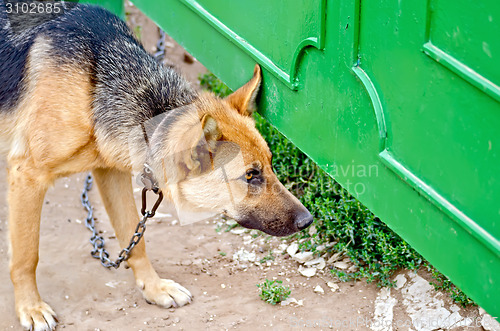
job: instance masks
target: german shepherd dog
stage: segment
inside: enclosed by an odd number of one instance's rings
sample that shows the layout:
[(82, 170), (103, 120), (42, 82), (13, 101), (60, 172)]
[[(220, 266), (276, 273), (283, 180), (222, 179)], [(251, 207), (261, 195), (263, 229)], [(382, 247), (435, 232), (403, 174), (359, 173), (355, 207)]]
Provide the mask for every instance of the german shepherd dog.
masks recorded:
[[(139, 220), (132, 191), (131, 173), (146, 163), (151, 167), (161, 190), (180, 207), (199, 211), (223, 212), (245, 227), (261, 230), (271, 235), (284, 236), (305, 228), (312, 223), (312, 215), (278, 180), (272, 170), (270, 150), (256, 128), (252, 116), (261, 80), (260, 66), (256, 65), (253, 76), (247, 83), (223, 100), (209, 93), (198, 93), (172, 69), (161, 65), (140, 45), (123, 21), (109, 12), (96, 6), (75, 4), (61, 14), (42, 19), (35, 15), (8, 15), (13, 1), (0, 0), (0, 148), (7, 157), (10, 255), (10, 274), (14, 287), (16, 311), (22, 325), (27, 329), (52, 330), (56, 325), (56, 313), (40, 298), (35, 277), (38, 260), (40, 217), (44, 196), (48, 187), (59, 177), (91, 170), (121, 247), (127, 246)], [(127, 261), (133, 270), (137, 285), (147, 301), (165, 307), (178, 307), (189, 303), (193, 297), (188, 290), (171, 280), (161, 279), (155, 271), (146, 255), (144, 241), (140, 241)], [(242, 162), (232, 162), (235, 146)]]

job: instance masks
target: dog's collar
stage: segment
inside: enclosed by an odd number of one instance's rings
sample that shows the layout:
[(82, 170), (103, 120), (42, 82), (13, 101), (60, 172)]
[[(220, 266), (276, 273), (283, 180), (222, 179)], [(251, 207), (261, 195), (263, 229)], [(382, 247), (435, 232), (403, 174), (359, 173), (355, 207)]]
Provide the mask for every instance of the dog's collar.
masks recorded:
[(159, 186), (158, 182), (153, 173), (153, 171), (151, 167), (146, 163), (144, 163), (143, 169), (140, 175), (140, 178), (142, 183), (146, 189), (151, 190), (158, 194), (159, 191)]

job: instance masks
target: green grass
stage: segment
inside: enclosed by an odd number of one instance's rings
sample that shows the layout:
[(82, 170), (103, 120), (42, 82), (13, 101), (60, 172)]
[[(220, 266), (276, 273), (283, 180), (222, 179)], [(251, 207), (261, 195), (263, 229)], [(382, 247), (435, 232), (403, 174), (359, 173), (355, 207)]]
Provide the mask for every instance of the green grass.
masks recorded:
[(259, 262), (262, 264), (268, 261), (274, 261), (275, 259), (274, 255), (273, 254), (272, 250), (269, 250), (268, 255), (267, 255), (260, 260)]
[(228, 95), (232, 92), (230, 88), (227, 86), (214, 75), (211, 73), (205, 73), (207, 74), (200, 75), (199, 78), (200, 85), (208, 90), (221, 97), (227, 96)]
[[(315, 218), (316, 233), (310, 235), (307, 229), (295, 236), (305, 239), (300, 245), (301, 250), (315, 250), (321, 244), (336, 242), (329, 250), (344, 253), (355, 263), (357, 271), (347, 272), (335, 269), (331, 270), (332, 275), (343, 281), (365, 279), (369, 282), (376, 281), (379, 286), (394, 286), (391, 278), (396, 270), (403, 268), (413, 270), (426, 266), (435, 280), (431, 283), (435, 288), (449, 293), (456, 302), (464, 306), (473, 303), (462, 291), (454, 286), (449, 279), (434, 268), (406, 242), (344, 189), (340, 185), (259, 115), (255, 114), (256, 126), (268, 143), (273, 154), (273, 166), (277, 176), (287, 189), (296, 195)], [(232, 91), (212, 74), (207, 74), (200, 77), (200, 85), (222, 97), (227, 95)]]
[(291, 293), (289, 287), (282, 285), (282, 281), (278, 280), (273, 280), (273, 281), (266, 279), (263, 283), (256, 285), (261, 289), (260, 297), (262, 300), (273, 305), (275, 305), (287, 299)]

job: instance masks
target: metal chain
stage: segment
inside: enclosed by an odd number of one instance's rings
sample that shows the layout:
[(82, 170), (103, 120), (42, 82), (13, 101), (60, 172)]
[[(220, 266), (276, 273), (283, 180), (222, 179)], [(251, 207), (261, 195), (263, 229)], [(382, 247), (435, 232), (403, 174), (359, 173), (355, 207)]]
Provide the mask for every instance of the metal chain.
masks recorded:
[(159, 63), (163, 63), (164, 58), (165, 60), (166, 52), (166, 35), (164, 31), (160, 28), (159, 30), (160, 36), (159, 40), (157, 42), (156, 47), (156, 51), (153, 55)]
[(141, 212), (143, 216), (141, 221), (137, 225), (134, 233), (127, 247), (122, 249), (118, 255), (118, 257), (114, 262), (109, 258), (109, 254), (105, 248), (105, 241), (104, 239), (95, 228), (95, 219), (93, 216), (93, 208), (88, 197), (88, 192), (92, 189), (93, 181), (92, 176), (89, 174), (86, 179), (84, 188), (81, 195), (81, 201), (83, 206), (88, 212), (85, 224), (88, 229), (93, 233), (89, 241), (93, 247), (91, 254), (92, 257), (100, 260), (102, 265), (107, 268), (118, 268), (122, 262), (128, 259), (132, 250), (140, 241), (143, 236), (146, 229), (146, 220), (154, 216), (157, 209), (163, 198), (162, 192), (157, 190), (152, 190), (159, 196), (151, 211), (146, 211), (146, 193), (151, 189), (144, 188), (142, 192), (142, 205)]
[[(88, 197), (88, 192), (92, 189), (93, 181), (91, 174), (87, 175), (84, 188), (81, 195), (81, 202), (88, 214), (85, 223), (86, 227), (92, 232), (90, 242), (94, 249), (91, 252), (91, 256), (100, 260), (102, 265), (107, 268), (118, 268), (122, 262), (128, 259), (132, 250), (140, 241), (143, 236), (146, 229), (146, 220), (154, 216), (157, 209), (163, 198), (162, 192), (158, 189), (156, 181), (153, 176), (149, 166), (146, 163), (144, 169), (141, 180), (145, 186), (142, 191), (142, 202), (141, 213), (143, 216), (141, 220), (137, 225), (134, 233), (127, 247), (122, 249), (118, 255), (118, 257), (114, 262), (109, 258), (109, 254), (105, 247), (105, 240), (95, 228), (95, 219), (93, 216), (93, 209)], [(156, 46), (157, 50), (154, 55), (158, 62), (163, 62), (166, 52), (166, 33), (160, 28), (160, 37)], [(150, 190), (159, 195), (158, 198), (151, 211), (146, 211), (146, 193)]]

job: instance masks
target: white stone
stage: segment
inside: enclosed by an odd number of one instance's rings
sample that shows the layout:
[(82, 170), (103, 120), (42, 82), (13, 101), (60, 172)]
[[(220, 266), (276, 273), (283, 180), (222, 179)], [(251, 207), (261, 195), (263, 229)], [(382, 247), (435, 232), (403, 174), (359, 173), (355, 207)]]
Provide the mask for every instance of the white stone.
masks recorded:
[(246, 232), (248, 230), (244, 228), (236, 228), (229, 231), (232, 233), (238, 235), (240, 235)]
[(456, 327), (457, 327), (463, 323), (464, 323), (464, 319), (458, 312), (454, 312), (444, 321), (440, 325), (440, 327), (446, 329), (450, 329)]
[(288, 246), (287, 244), (280, 244), (277, 250), (275, 251), (278, 253), (280, 253), (286, 250)]
[[(401, 293), (403, 297), (403, 303), (406, 309), (406, 311), (412, 321), (412, 326), (418, 331), (430, 331), (442, 328), (446, 328), (457, 315), (456, 314), (453, 318), (451, 312), (444, 308), (444, 301), (438, 298), (440, 296), (426, 280), (414, 273), (409, 273), (410, 282), (402, 288)], [(461, 321), (454, 320), (455, 324)]]
[(107, 286), (112, 288), (116, 288), (126, 282), (123, 281), (114, 280), (110, 281), (104, 284)]
[(293, 255), (292, 254), (292, 259), (300, 263), (304, 263), (313, 259), (313, 252), (300, 252)]
[(316, 247), (316, 251), (321, 252), (325, 250), (326, 248), (326, 246), (324, 245), (319, 245)]
[(343, 252), (338, 252), (334, 254), (327, 260), (328, 264), (332, 264), (339, 259), (342, 253)]
[(229, 226), (233, 226), (237, 225), (237, 222), (236, 221), (232, 219), (228, 219), (226, 222), (227, 225)]
[(406, 284), (407, 280), (404, 274), (400, 274), (396, 276), (394, 280), (395, 280), (396, 284), (395, 289), (398, 290), (400, 289)]
[(294, 298), (287, 298), (287, 299), (283, 301), (280, 303), (282, 306), (286, 306), (294, 304), (296, 306), (303, 306), (303, 300), (297, 300)]
[(349, 266), (350, 265), (345, 262), (341, 261), (337, 262), (336, 262), (333, 264), (336, 268), (344, 270), (348, 268)]
[(375, 301), (375, 307), (373, 320), (370, 326), (371, 330), (378, 331), (392, 331), (393, 317), (394, 317), (393, 310), (394, 307), (397, 302), (397, 300), (390, 295), (391, 290), (388, 288), (382, 288), (379, 292)]
[(318, 258), (308, 261), (303, 264), (306, 266), (315, 266), (316, 268), (321, 270), (325, 268), (326, 264), (325, 259), (321, 257), (319, 258)]
[(330, 282), (329, 283), (328, 281), (327, 286), (330, 287), (331, 291), (334, 292), (338, 290), (339, 288), (339, 287), (336, 283)]
[(240, 248), (240, 250), (239, 250), (233, 254), (233, 259), (234, 261), (247, 262), (255, 262), (256, 260), (256, 254), (253, 252), (249, 252), (244, 249), (245, 248)]
[(315, 267), (305, 268), (303, 266), (299, 266), (299, 268), (298, 270), (300, 274), (306, 277), (311, 277), (315, 275), (317, 270)]
[(490, 315), (486, 313), (484, 313), (482, 318), (481, 320), (481, 324), (485, 331), (500, 331), (500, 323), (496, 320)]
[(294, 243), (290, 244), (286, 250), (289, 255), (292, 256), (293, 256), (297, 253), (298, 249), (298, 245), (295, 241)]
[(324, 294), (324, 292), (323, 288), (319, 285), (318, 285), (314, 288), (314, 292), (322, 294)]
[(466, 317), (468, 318), (464, 318), (460, 321), (451, 327), (454, 328), (460, 327), (462, 328), (466, 327), (469, 328), (470, 326), (474, 321), (472, 318), (470, 318)]

